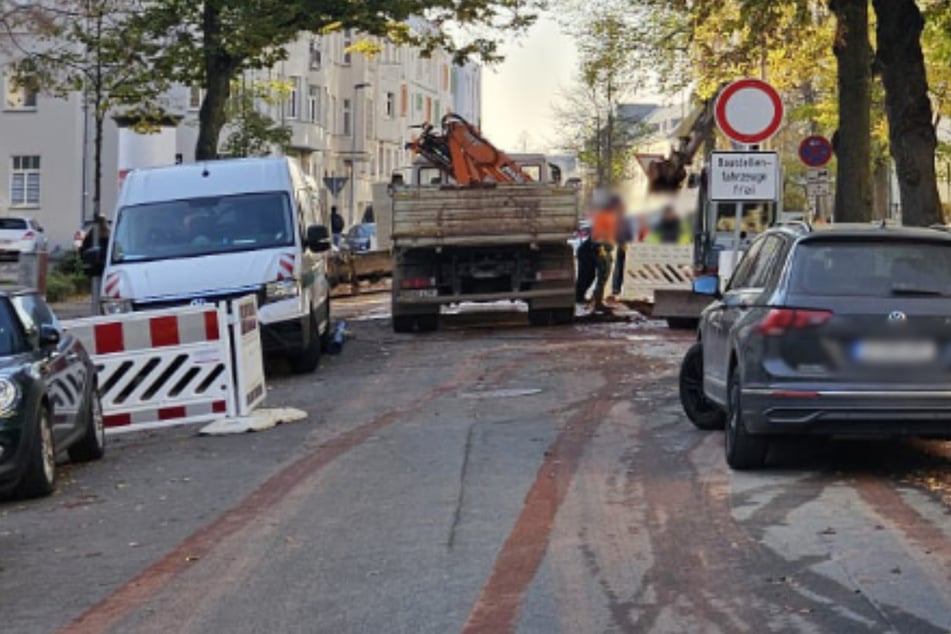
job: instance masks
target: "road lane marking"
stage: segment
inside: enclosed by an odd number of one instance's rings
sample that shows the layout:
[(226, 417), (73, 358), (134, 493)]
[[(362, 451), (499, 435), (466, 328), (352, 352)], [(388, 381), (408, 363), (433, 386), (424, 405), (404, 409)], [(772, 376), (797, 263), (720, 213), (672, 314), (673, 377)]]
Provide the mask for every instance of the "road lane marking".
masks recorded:
[(592, 396), (583, 408), (573, 415), (549, 448), (526, 497), (521, 512), (495, 561), (490, 577), (484, 585), (462, 630), (463, 634), (507, 634), (515, 630), (523, 598), (545, 557), (557, 513), (567, 493), (584, 451), (594, 434), (613, 406), (610, 395), (617, 388), (610, 380)]

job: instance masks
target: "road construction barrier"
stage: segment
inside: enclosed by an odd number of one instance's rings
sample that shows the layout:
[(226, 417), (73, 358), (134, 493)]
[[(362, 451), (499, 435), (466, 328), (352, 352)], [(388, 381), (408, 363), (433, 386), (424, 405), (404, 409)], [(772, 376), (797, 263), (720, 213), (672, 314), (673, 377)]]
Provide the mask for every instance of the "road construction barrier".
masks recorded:
[(227, 303), (72, 320), (63, 324), (64, 329), (81, 340), (96, 365), (106, 427), (112, 430), (129, 430), (197, 422), (206, 422), (246, 415), (265, 398), (263, 363), (257, 321), (256, 299), (252, 296)]
[(660, 289), (666, 290), (691, 289), (692, 285), (693, 253), (693, 245), (673, 245), (637, 243), (628, 246), (627, 250), (622, 299), (629, 300), (642, 300), (653, 301), (654, 291)]

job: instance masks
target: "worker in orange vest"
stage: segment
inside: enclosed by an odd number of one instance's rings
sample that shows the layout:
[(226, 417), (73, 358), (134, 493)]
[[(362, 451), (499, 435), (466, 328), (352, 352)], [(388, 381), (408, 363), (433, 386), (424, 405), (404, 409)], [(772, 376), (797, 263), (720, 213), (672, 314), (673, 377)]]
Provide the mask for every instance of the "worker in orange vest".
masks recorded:
[[(590, 218), (591, 225), (590, 236), (583, 250), (579, 248), (579, 259), (587, 258), (592, 260), (594, 272), (594, 286), (593, 299), (595, 310), (605, 310), (604, 295), (611, 267), (612, 255), (618, 236), (618, 229), (623, 211), (623, 203), (619, 196), (602, 193), (594, 197)], [(583, 302), (592, 281), (588, 275), (584, 280), (579, 275), (577, 294), (578, 301)]]

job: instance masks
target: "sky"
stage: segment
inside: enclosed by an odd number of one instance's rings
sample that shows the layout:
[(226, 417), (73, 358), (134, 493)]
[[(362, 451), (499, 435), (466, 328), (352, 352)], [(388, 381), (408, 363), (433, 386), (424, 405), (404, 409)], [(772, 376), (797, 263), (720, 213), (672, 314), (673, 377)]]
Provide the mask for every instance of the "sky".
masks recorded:
[(505, 59), (502, 63), (483, 70), (483, 106), (482, 129), (487, 138), (496, 146), (512, 152), (522, 152), (523, 133), (528, 135), (528, 151), (547, 151), (557, 144), (557, 131), (551, 108), (558, 100), (559, 91), (570, 86), (577, 64), (577, 51), (571, 39), (563, 34), (553, 18), (546, 14), (535, 24), (528, 33), (503, 47)]

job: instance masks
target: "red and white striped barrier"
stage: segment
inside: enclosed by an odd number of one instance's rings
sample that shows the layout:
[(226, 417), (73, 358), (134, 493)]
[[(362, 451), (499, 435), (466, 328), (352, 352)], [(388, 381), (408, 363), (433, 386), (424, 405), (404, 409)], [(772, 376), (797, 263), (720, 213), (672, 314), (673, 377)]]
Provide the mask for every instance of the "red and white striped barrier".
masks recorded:
[(113, 431), (158, 427), (195, 422), (206, 422), (246, 415), (265, 398), (265, 390), (259, 332), (254, 330), (254, 338), (241, 335), (242, 323), (252, 319), (257, 324), (256, 299), (252, 296), (233, 302), (230, 314), (227, 305), (191, 307), (82, 319), (64, 323), (64, 329), (81, 340), (96, 364), (106, 427)]

